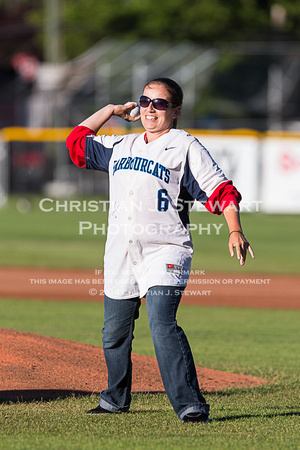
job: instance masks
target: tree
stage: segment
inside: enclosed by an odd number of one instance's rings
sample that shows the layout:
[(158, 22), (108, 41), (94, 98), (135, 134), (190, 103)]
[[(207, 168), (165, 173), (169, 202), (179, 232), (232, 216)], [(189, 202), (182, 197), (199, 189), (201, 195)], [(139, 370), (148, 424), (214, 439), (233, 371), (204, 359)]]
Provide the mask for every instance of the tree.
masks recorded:
[[(274, 36), (274, 27), (279, 26), (281, 32), (288, 33), (290, 40), (299, 36), (300, 14), (300, 0), (279, 0), (275, 2), (271, 0), (115, 0), (61, 0), (63, 3), (62, 34), (67, 59), (74, 57), (86, 50), (98, 41), (106, 37), (136, 40), (147, 39), (176, 42), (186, 40), (198, 43), (204, 43), (215, 44), (222, 41), (257, 39), (263, 39), (267, 40)], [(44, 15), (43, 4), (35, 4), (35, 11), (27, 16), (27, 20), (36, 26), (40, 36), (40, 46), (42, 42)], [(271, 7), (278, 3), (281, 7), (282, 19), (279, 25), (271, 21)]]

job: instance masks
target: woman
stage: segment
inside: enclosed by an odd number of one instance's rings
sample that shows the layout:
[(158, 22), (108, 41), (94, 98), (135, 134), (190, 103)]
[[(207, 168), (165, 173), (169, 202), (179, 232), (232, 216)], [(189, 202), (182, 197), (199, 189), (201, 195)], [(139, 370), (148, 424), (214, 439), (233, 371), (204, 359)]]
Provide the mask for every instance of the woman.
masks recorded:
[[(180, 115), (183, 96), (180, 86), (170, 78), (159, 78), (148, 82), (140, 99), (140, 114), (134, 118), (129, 114), (137, 104), (131, 101), (123, 105), (107, 105), (85, 120), (71, 132), (67, 140), (72, 161), (80, 167), (108, 172), (110, 181), (110, 200), (109, 223), (104, 262), (104, 299), (105, 319), (103, 331), (103, 346), (108, 372), (108, 388), (101, 392), (99, 405), (87, 414), (120, 413), (129, 411), (131, 396), (131, 377), (132, 373), (131, 356), (134, 322), (138, 317), (141, 298), (145, 297), (151, 333), (161, 375), (167, 395), (179, 419), (188, 422), (209, 422), (209, 406), (200, 392), (194, 363), (190, 347), (184, 332), (177, 324), (176, 312), (189, 276), (193, 250), (189, 227), (189, 209), (195, 198), (204, 203), (208, 210), (217, 214), (223, 213), (229, 227), (229, 252), (234, 257), (234, 248), (241, 265), (245, 263), (247, 251), (254, 257), (253, 252), (242, 231), (238, 206), (241, 196), (197, 139), (182, 130), (176, 130), (177, 119)], [(132, 122), (140, 119), (145, 130), (143, 134), (132, 134), (121, 136), (96, 136), (97, 131), (114, 115)]]

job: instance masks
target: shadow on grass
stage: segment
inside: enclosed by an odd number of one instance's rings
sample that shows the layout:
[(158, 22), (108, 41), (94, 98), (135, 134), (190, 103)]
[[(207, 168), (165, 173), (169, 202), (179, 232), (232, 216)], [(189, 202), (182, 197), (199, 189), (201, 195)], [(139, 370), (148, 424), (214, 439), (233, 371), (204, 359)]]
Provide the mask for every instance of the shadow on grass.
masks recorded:
[[(99, 392), (86, 391), (64, 390), (58, 390), (52, 389), (46, 390), (14, 390), (0, 391), (0, 403), (15, 403), (20, 402), (29, 403), (33, 401), (47, 401), (60, 399), (64, 399), (70, 397), (90, 396), (93, 394), (99, 395)], [(133, 394), (158, 394), (165, 393), (162, 391), (147, 391), (143, 392), (133, 392)]]
[(299, 416), (300, 412), (298, 411), (294, 411), (296, 412), (278, 413), (263, 414), (265, 413), (258, 414), (251, 414), (237, 415), (228, 417), (228, 416), (220, 418), (214, 418), (213, 421), (216, 422), (228, 422), (236, 420), (251, 418), (265, 418), (282, 417), (295, 416)]
[[(68, 398), (71, 397), (87, 397), (94, 394), (98, 395), (100, 394), (90, 391), (58, 390), (11, 390), (9, 391), (0, 391), (0, 404), (7, 403), (29, 403), (35, 401), (48, 401)], [(257, 414), (245, 414), (229, 416), (218, 418), (213, 418), (212, 422), (231, 422), (237, 420), (255, 418), (268, 418), (279, 417), (300, 416), (300, 411), (293, 411), (295, 412), (280, 413), (274, 412), (276, 413), (263, 414), (265, 413)], [(165, 393), (162, 391), (140, 391), (133, 394), (144, 395), (150, 394), (152, 395)], [(133, 410), (128, 413), (140, 415), (158, 412), (161, 410), (141, 411), (135, 411)]]
[(90, 396), (95, 392), (87, 391), (61, 390), (53, 390), (18, 390), (0, 391), (0, 403), (17, 402), (28, 402), (46, 400), (51, 400), (62, 399), (74, 396), (76, 397), (83, 396)]

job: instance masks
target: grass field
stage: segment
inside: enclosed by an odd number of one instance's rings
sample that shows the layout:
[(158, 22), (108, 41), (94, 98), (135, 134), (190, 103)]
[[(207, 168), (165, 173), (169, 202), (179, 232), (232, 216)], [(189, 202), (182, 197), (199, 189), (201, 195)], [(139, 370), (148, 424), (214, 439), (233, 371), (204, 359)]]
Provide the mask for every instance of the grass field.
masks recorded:
[[(265, 377), (272, 381), (271, 385), (245, 389), (239, 388), (205, 394), (211, 406), (211, 424), (204, 426), (196, 424), (183, 424), (176, 417), (165, 395), (134, 394), (130, 414), (113, 417), (87, 417), (84, 412), (98, 403), (98, 396), (62, 399), (49, 401), (11, 404), (0, 403), (0, 427), (1, 449), (100, 449), (123, 448), (134, 449), (193, 448), (216, 449), (299, 449), (299, 334), (298, 327), (300, 315), (299, 311), (287, 311), (181, 306), (179, 314), (179, 323), (185, 328), (192, 346), (196, 363), (201, 366)], [(90, 344), (100, 344), (103, 315), (103, 305), (74, 303), (47, 302), (1, 299), (0, 304), (1, 326), (26, 331), (74, 340)], [(140, 318), (137, 322), (133, 351), (140, 354), (154, 355), (148, 327), (145, 306), (142, 305)]]
[[(131, 413), (125, 415), (104, 417), (87, 417), (84, 412), (98, 403), (98, 396), (14, 404), (0, 403), (0, 449), (119, 449), (298, 449), (300, 445), (299, 344), (299, 311), (263, 310), (240, 308), (213, 308), (182, 305), (179, 312), (179, 322), (188, 334), (197, 365), (205, 367), (269, 378), (271, 384), (257, 388), (235, 389), (206, 394), (207, 401), (211, 404), (212, 423), (207, 426), (180, 423), (164, 395), (134, 394)], [(106, 224), (106, 212), (85, 213), (41, 212), (38, 198), (31, 199), (31, 208), (25, 213), (27, 203), (12, 198), (7, 208), (0, 210), (0, 265), (93, 268), (101, 266), (105, 234), (94, 235), (92, 229), (79, 236), (79, 221), (101, 224)], [(202, 223), (203, 233), (193, 232), (195, 252), (193, 264), (195, 268), (212, 271), (272, 273), (281, 274), (300, 274), (299, 242), (300, 217), (256, 214), (242, 214), (245, 233), (255, 249), (256, 259), (242, 268), (227, 255), (228, 232), (224, 224), (218, 236), (213, 231), (213, 224), (221, 224), (224, 219), (205, 213), (192, 213), (192, 223)], [(89, 344), (101, 345), (101, 331), (103, 320), (103, 306), (99, 304), (48, 302), (26, 299), (0, 299), (1, 327), (33, 332), (77, 341)], [(137, 323), (133, 350), (140, 354), (154, 356), (145, 309), (142, 304), (141, 316)], [(209, 226), (211, 233), (203, 231)]]
[[(0, 209), (0, 225), (1, 229), (0, 248), (0, 265), (20, 265), (27, 266), (92, 268), (99, 267), (103, 260), (105, 233), (98, 229), (94, 235), (94, 227), (106, 229), (107, 219), (107, 212), (103, 211), (103, 203), (99, 207), (99, 212), (64, 212), (62, 207), (57, 211), (44, 212), (40, 206), (40, 198), (32, 197), (30, 201), (30, 209), (26, 210), (27, 204), (13, 197), (6, 208)], [(300, 241), (298, 236), (300, 227), (300, 215), (271, 215), (246, 213), (242, 214), (242, 221), (245, 233), (255, 251), (256, 257), (254, 261), (249, 258), (245, 267), (240, 268), (235, 259), (228, 258), (228, 231), (223, 217), (204, 212), (192, 212), (190, 222), (198, 228), (192, 232), (194, 245), (193, 267), (207, 271), (232, 272), (246, 271), (259, 273), (300, 274), (299, 256), (300, 250)], [(45, 202), (42, 207), (49, 210), (55, 203)], [(90, 200), (84, 199), (79, 199), (83, 209), (83, 202)], [(65, 200), (59, 200), (60, 206)], [(84, 226), (89, 229), (79, 230)], [(68, 200), (66, 206), (71, 207)], [(216, 228), (220, 230), (218, 235)]]

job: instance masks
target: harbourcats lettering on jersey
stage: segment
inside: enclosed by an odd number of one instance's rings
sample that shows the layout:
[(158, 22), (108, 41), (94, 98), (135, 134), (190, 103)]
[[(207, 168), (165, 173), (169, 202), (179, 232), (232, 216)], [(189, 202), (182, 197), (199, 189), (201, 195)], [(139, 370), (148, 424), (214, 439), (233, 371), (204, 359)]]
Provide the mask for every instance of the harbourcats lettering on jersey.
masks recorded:
[(117, 170), (133, 170), (142, 172), (150, 174), (164, 181), (168, 184), (170, 180), (170, 170), (163, 165), (150, 159), (139, 157), (135, 157), (133, 158), (129, 156), (128, 157), (124, 157), (114, 161), (113, 166), (113, 176)]

